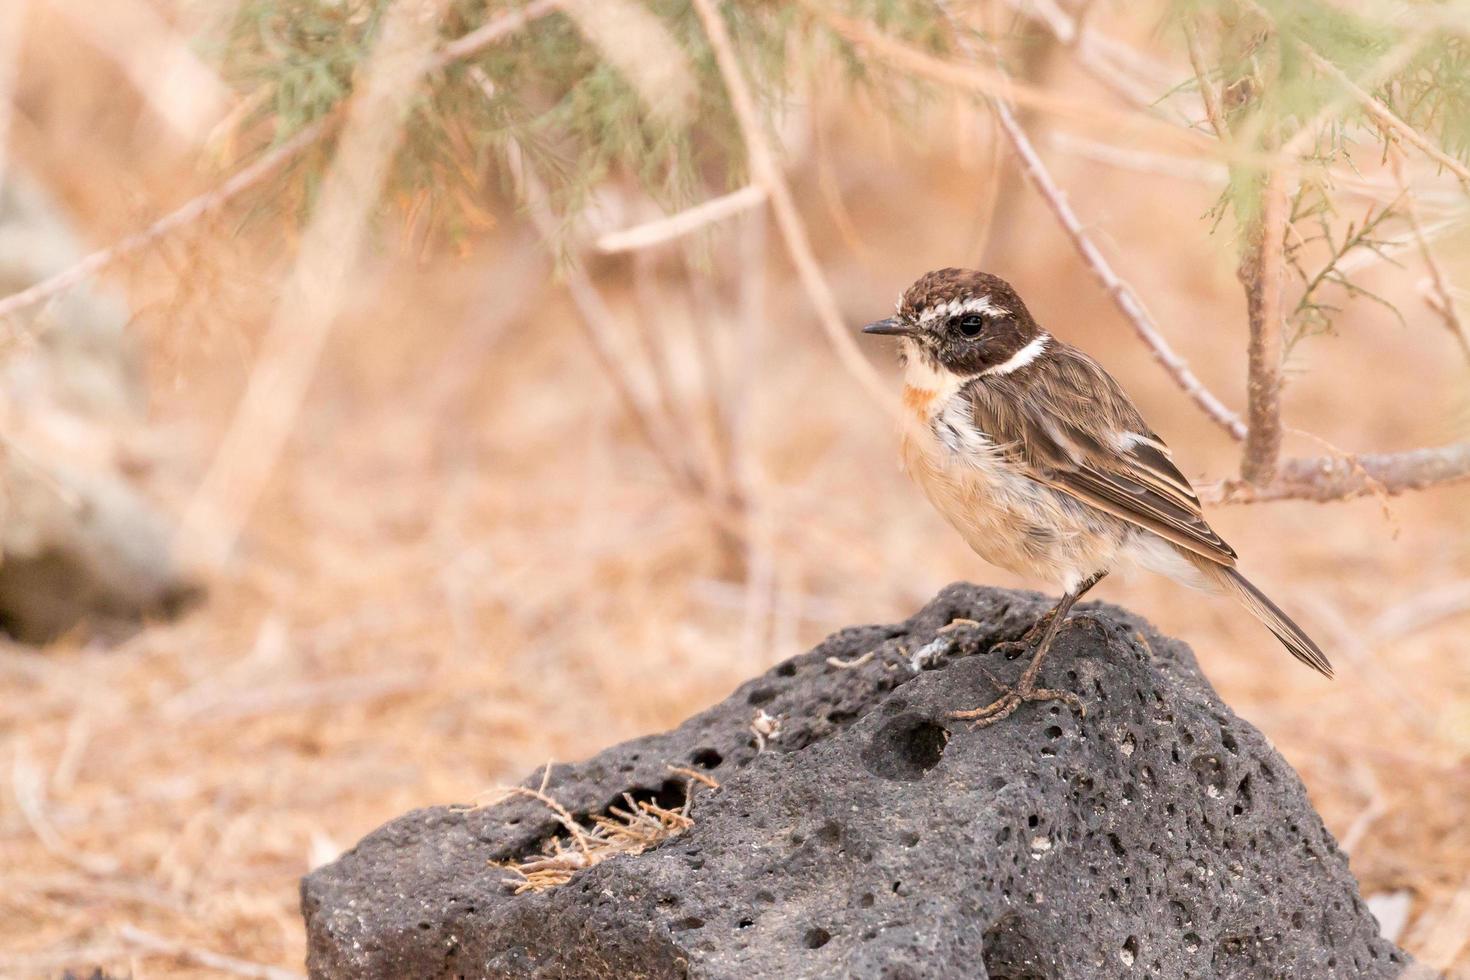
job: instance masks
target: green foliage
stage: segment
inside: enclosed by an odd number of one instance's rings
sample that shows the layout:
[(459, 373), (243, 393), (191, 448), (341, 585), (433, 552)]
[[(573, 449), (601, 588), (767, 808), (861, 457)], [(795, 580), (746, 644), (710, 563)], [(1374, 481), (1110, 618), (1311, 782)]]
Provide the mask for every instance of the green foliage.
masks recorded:
[[(1287, 352), (1303, 338), (1331, 331), (1333, 318), (1342, 309), (1326, 297), (1328, 287), (1336, 286), (1348, 299), (1367, 299), (1382, 305), (1402, 324), (1404, 318), (1391, 303), (1356, 282), (1343, 272), (1341, 265), (1348, 256), (1360, 250), (1371, 251), (1392, 262), (1382, 250), (1386, 243), (1379, 237), (1383, 225), (1398, 216), (1402, 195), (1386, 206), (1370, 204), (1361, 219), (1347, 219), (1345, 227), (1338, 231), (1336, 205), (1330, 189), (1320, 183), (1304, 183), (1293, 198), (1288, 224), (1290, 229), (1284, 251), (1287, 264), (1303, 281), (1302, 293), (1287, 319), (1294, 329), (1287, 339)], [(1309, 264), (1306, 255), (1315, 247), (1316, 261)]]
[[(1366, 4), (1351, 9), (1318, 0), (1176, 0), (1172, 14), (1214, 40), (1204, 83), (1216, 87), (1227, 105), (1236, 150), (1267, 159), (1281, 145), (1291, 144), (1299, 186), (1294, 190), (1284, 248), (1289, 264), (1301, 279), (1303, 292), (1289, 318), (1288, 344), (1331, 329), (1343, 301), (1362, 299), (1381, 304), (1402, 322), (1396, 308), (1343, 273), (1344, 260), (1359, 252), (1381, 252), (1388, 229), (1405, 230), (1402, 197), (1353, 219), (1342, 216), (1334, 186), (1334, 172), (1356, 171), (1365, 154), (1380, 160), (1401, 137), (1384, 129), (1336, 77), (1313, 59), (1318, 55), (1451, 155), (1464, 160), (1470, 152), (1470, 45), (1441, 4), (1423, 4), (1424, 17), (1398, 17), (1398, 11)], [(1214, 218), (1233, 210), (1242, 228), (1255, 220), (1260, 208), (1261, 164), (1246, 162), (1233, 166)]]
[[(1338, 208), (1333, 175), (1383, 155), (1391, 138), (1312, 57), (1323, 57), (1454, 156), (1470, 155), (1470, 44), (1445, 7), (1426, 2), (1423, 17), (1395, 17), (1368, 4), (1350, 9), (1328, 0), (1171, 0), (1169, 28), (1187, 22), (1198, 27), (1210, 57), (1204, 79), (1225, 105), (1237, 159), (1213, 217), (1233, 213), (1243, 227), (1258, 213), (1263, 159), (1288, 142), (1299, 152), (1285, 255), (1303, 283), (1290, 341), (1329, 330), (1343, 299), (1377, 299), (1342, 273), (1344, 260), (1365, 249), (1378, 250), (1387, 231), (1402, 226), (1398, 201), (1350, 220)], [(431, 78), (410, 123), (390, 184), (390, 197), (453, 236), (493, 220), (484, 208), (486, 180), (508, 181), (503, 161), (511, 140), (550, 188), (558, 213), (574, 216), (607, 181), (635, 182), (666, 208), (677, 209), (746, 181), (745, 149), (702, 25), (688, 0), (639, 0), (686, 55), (698, 101), (686, 123), (648, 112), (638, 92), (564, 14), (553, 13)], [(357, 70), (373, 46), (389, 0), (242, 0), (222, 63), (230, 82), (252, 97), (257, 122), (269, 120), (277, 141), (338, 108), (351, 93)], [(889, 113), (899, 126), (923, 118), (936, 90), (873, 58), (829, 28), (804, 5), (773, 0), (726, 0), (720, 7), (763, 108), (774, 121), (800, 93), (839, 84)], [(828, 9), (918, 50), (955, 57), (957, 39), (946, 7), (931, 0), (825, 0)], [(515, 6), (513, 0), (451, 0), (441, 31), (446, 39), (460, 37)], [(967, 48), (1021, 66), (1030, 34), (961, 38)], [(328, 154), (321, 152), (297, 170), (307, 193)], [(1182, 48), (1181, 32), (1171, 29), (1165, 37)], [(844, 74), (832, 79), (834, 59)]]
[[(571, 216), (584, 206), (594, 188), (610, 179), (632, 179), (666, 208), (682, 207), (745, 182), (746, 156), (718, 68), (698, 17), (687, 0), (642, 0), (688, 57), (699, 99), (688, 125), (680, 125), (647, 113), (634, 86), (600, 56), (570, 18), (555, 12), (431, 78), (419, 110), (413, 114), (390, 185), (395, 198), (418, 202), (427, 195), (438, 226), (453, 233), (484, 220), (477, 206), (487, 174), (506, 180), (503, 150), (512, 139), (550, 188), (557, 211)], [(271, 120), (277, 142), (333, 110), (351, 94), (355, 71), (370, 52), (389, 0), (244, 0), (223, 62), (227, 79), (257, 100), (257, 120)], [(880, 94), (898, 119), (915, 111), (921, 88), (873, 70), (843, 42), (817, 28), (799, 5), (775, 2), (725, 3), (723, 11), (745, 67), (768, 113), (775, 117), (802, 83), (828, 84), (814, 75), (820, 52), (834, 46), (846, 55), (849, 80)], [(945, 29), (930, 5), (920, 0), (855, 0), (846, 14), (869, 21), (901, 39), (931, 49), (943, 44)], [(514, 6), (482, 0), (455, 0), (442, 27), (446, 39), (461, 36)]]

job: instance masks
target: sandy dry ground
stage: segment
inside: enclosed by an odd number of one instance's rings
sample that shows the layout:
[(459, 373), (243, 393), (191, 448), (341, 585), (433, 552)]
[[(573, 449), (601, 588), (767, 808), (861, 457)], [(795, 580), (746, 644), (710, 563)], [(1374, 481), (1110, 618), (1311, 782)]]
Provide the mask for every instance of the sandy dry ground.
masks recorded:
[[(737, 223), (713, 238), (691, 273), (677, 253), (600, 261), (593, 269), (621, 317), (627, 357), (638, 357), (632, 318), (648, 322), (690, 432), (702, 438), (709, 385), (694, 331), (712, 337), (749, 512), (741, 535), (722, 534), (705, 504), (674, 488), (622, 411), (547, 264), (505, 206), (495, 226), (460, 251), (390, 223), (333, 335), (303, 410), (233, 563), (213, 577), (205, 605), (112, 645), (79, 634), (43, 651), (6, 647), (0, 662), (0, 975), (30, 977), (101, 966), (135, 978), (211, 974), (188, 949), (299, 972), (304, 949), (295, 882), (380, 823), (416, 805), (469, 800), (549, 759), (577, 758), (613, 741), (674, 724), (756, 672), (849, 623), (902, 619), (951, 579), (1034, 587), (981, 564), (930, 511), (897, 467), (894, 426), (837, 365), (773, 236), (755, 275)], [(1340, 670), (1330, 683), (1299, 666), (1237, 610), (1154, 579), (1105, 581), (1097, 596), (1135, 608), (1191, 643), (1227, 702), (1264, 731), (1299, 771), (1368, 894), (1406, 891), (1412, 904), (1401, 942), (1437, 965), (1470, 967), (1470, 679), (1463, 640), (1470, 623), (1470, 497), (1464, 484), (1394, 500), (1217, 509), (1212, 517), (1254, 578), (1321, 640)], [(153, 399), (148, 433), (131, 435), (147, 490), (175, 514), (187, 506), (242, 389), (282, 268), (279, 204), (265, 200), (242, 227), (239, 212), (107, 280), (130, 296)], [(824, 265), (854, 326), (886, 312), (898, 291), (926, 268), (975, 261), (984, 227), (974, 210), (993, 174), (984, 131), (973, 137), (943, 113), (912, 132), (815, 105), (826, 138), (807, 145), (796, 183)], [(1243, 402), (1243, 304), (1227, 254), (1230, 230), (1207, 235), (1210, 186), (1090, 163), (1053, 146), (1046, 151), (1100, 240), (1204, 379), (1236, 406)], [(1308, 340), (1293, 353), (1288, 423), (1349, 449), (1400, 449), (1465, 436), (1466, 365), (1411, 291), (1420, 271), (1372, 273), (1406, 303), (1407, 327), (1371, 305), (1354, 306), (1335, 337)], [(1008, 206), (991, 242), (991, 268), (1013, 280), (1044, 324), (1095, 354), (1135, 396), (1192, 477), (1232, 474), (1236, 449), (1161, 374), (1032, 198)], [(81, 216), (89, 240), (103, 243), (209, 179), (110, 116), (105, 97), (48, 92), (16, 135), (20, 150)], [(1445, 246), (1447, 266), (1470, 284), (1464, 241)], [(740, 312), (740, 290), (761, 281), (766, 293), (753, 314)], [(873, 343), (870, 356), (896, 384), (890, 349)], [(1320, 443), (1292, 434), (1291, 453), (1321, 454)]]

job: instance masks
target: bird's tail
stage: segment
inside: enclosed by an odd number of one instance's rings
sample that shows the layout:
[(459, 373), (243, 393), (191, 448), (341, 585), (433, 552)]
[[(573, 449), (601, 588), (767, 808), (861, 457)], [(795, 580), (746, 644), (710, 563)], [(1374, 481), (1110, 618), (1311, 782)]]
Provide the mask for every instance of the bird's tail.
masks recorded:
[(1269, 598), (1233, 568), (1220, 566), (1213, 563), (1197, 562), (1197, 566), (1220, 591), (1233, 596), (1279, 639), (1289, 652), (1296, 658), (1329, 678), (1333, 676), (1333, 668), (1325, 655), (1315, 642)]

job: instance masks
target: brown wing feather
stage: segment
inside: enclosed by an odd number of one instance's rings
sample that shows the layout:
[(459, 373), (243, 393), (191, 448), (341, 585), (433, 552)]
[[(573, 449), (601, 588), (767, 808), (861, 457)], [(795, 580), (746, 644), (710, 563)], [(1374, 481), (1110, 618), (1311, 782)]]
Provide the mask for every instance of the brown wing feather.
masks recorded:
[(1069, 346), (1053, 341), (1045, 360), (1010, 375), (983, 377), (968, 387), (976, 425), (1041, 482), (1123, 520), (1150, 531), (1209, 560), (1228, 567), (1235, 565), (1236, 553), (1205, 521), (1198, 499), (1185, 476), (1177, 469), (1165, 444), (1153, 433), (1121, 388), (1095, 361)]

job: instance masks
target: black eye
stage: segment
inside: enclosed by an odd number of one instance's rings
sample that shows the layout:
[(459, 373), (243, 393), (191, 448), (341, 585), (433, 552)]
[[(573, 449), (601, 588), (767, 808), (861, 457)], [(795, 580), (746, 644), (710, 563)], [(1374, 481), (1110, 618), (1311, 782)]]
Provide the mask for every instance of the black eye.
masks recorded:
[(956, 327), (959, 333), (968, 338), (977, 337), (983, 330), (985, 325), (983, 316), (971, 312), (956, 319)]

